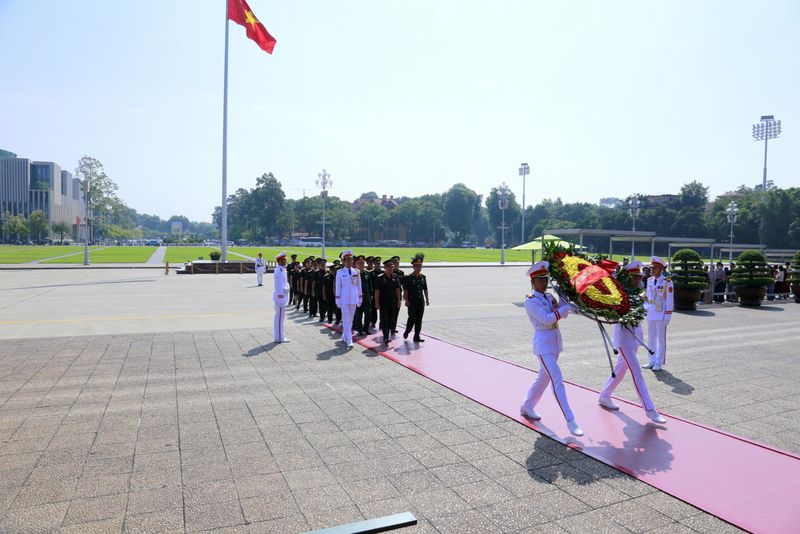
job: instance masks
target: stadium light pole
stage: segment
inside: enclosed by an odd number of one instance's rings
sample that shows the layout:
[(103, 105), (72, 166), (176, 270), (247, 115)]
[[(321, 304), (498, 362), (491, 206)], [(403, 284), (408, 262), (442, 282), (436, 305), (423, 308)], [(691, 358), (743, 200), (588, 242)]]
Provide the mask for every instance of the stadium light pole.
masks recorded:
[[(764, 162), (762, 182), (762, 194), (763, 200), (766, 204), (767, 178), (767, 162), (768, 140), (779, 137), (781, 130), (781, 120), (775, 120), (773, 115), (766, 115), (760, 117), (760, 122), (752, 125), (752, 135), (755, 141), (764, 141)], [(765, 221), (763, 216), (761, 222), (760, 240), (762, 245), (764, 244)]]
[(332, 185), (331, 176), (324, 168), (321, 173), (318, 173), (318, 178), (316, 181), (316, 185), (321, 189), (322, 209), (323, 207), (322, 218), (322, 257), (326, 258), (326, 212), (325, 205), (328, 194), (328, 190)]
[(521, 163), (518, 172), (520, 177), (522, 176), (523, 185), (522, 204), (521, 227), (521, 243), (526, 243), (525, 224), (525, 211), (526, 207), (525, 202), (526, 182), (526, 178), (530, 173), (530, 169), (528, 163)]
[(726, 210), (727, 214), (727, 219), (730, 224), (730, 238), (729, 259), (729, 263), (733, 262), (732, 261), (733, 252), (732, 247), (734, 234), (733, 232), (734, 224), (736, 221), (739, 210), (737, 204), (732, 200), (728, 205)]
[(636, 219), (639, 213), (640, 207), (640, 202), (638, 194), (635, 193), (628, 201), (629, 209), (628, 211), (630, 216), (632, 217), (632, 232), (631, 253), (631, 257), (630, 261), (635, 261), (635, 241)]
[(502, 216), (502, 222), (500, 227), (501, 231), (501, 243), (500, 264), (504, 266), (505, 260), (505, 211), (508, 207), (510, 196), (510, 190), (504, 181), (497, 191), (498, 205), (501, 210)]

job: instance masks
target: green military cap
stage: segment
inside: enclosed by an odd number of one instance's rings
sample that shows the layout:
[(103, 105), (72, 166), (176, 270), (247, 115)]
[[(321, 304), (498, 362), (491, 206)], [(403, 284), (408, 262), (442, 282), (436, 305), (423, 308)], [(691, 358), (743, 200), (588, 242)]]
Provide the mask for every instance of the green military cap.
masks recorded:
[(368, 256), (364, 259), (368, 262), (370, 262), (374, 261), (375, 258), (372, 256)]
[(335, 265), (340, 265), (341, 263), (341, 261), (337, 259), (332, 262), (334, 266)]
[(394, 260), (390, 259), (386, 259), (388, 260), (383, 261), (383, 265), (385, 266), (390, 264), (394, 264)]
[(393, 256), (391, 259), (394, 261), (399, 261), (400, 259), (400, 257), (398, 256)]
[(319, 258), (315, 261), (317, 261), (317, 263), (326, 263), (327, 260), (324, 258)]
[(379, 256), (375, 256), (373, 259), (375, 260), (373, 261), (377, 261), (379, 262), (383, 259)]
[(366, 257), (363, 255), (359, 255), (354, 258), (356, 261), (359, 260), (366, 260)]

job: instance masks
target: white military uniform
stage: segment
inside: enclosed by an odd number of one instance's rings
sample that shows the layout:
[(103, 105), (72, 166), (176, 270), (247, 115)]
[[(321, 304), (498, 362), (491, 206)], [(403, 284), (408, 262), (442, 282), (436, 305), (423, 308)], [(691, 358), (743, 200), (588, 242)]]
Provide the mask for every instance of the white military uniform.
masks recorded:
[(658, 278), (650, 277), (647, 282), (645, 307), (647, 311), (648, 333), (648, 343), (654, 354), (649, 357), (649, 365), (655, 370), (660, 370), (665, 363), (666, 353), (666, 334), (667, 326), (671, 318), (674, 307), (674, 289), (672, 281), (665, 278), (662, 273)]
[(620, 352), (614, 368), (614, 376), (609, 376), (604, 388), (600, 394), (601, 405), (604, 401), (610, 403), (610, 397), (623, 379), (627, 370), (630, 369), (635, 388), (645, 411), (656, 410), (651, 398), (636, 356), (637, 351), (643, 337), (641, 324), (634, 327), (626, 326), (618, 323), (613, 326), (613, 345)]
[(275, 309), (274, 326), (274, 342), (283, 342), (287, 341), (285, 333), (285, 329), (286, 307), (288, 303), (289, 286), (287, 278), (287, 272), (285, 267), (277, 264), (274, 271), (274, 281), (273, 300)]
[(533, 353), (540, 359), (540, 369), (537, 377), (529, 389), (522, 405), (522, 410), (532, 412), (548, 385), (552, 382), (553, 392), (567, 422), (574, 421), (574, 416), (567, 400), (562, 374), (557, 362), (560, 353), (563, 349), (562, 340), (557, 321), (567, 316), (571, 308), (569, 304), (559, 306), (553, 296), (533, 290), (527, 297), (524, 305), (529, 319), (534, 328), (533, 343)]
[(257, 257), (255, 260), (255, 269), (257, 277), (257, 282), (258, 286), (263, 286), (263, 276), (267, 269), (266, 264), (263, 258)]
[[(341, 309), (342, 315), (342, 341), (350, 348), (353, 344), (352, 333), (353, 321), (356, 309), (362, 302), (362, 289), (360, 271), (354, 267), (343, 267), (337, 272), (335, 282), (335, 301), (337, 306)], [(343, 256), (352, 255), (352, 252), (346, 251)]]

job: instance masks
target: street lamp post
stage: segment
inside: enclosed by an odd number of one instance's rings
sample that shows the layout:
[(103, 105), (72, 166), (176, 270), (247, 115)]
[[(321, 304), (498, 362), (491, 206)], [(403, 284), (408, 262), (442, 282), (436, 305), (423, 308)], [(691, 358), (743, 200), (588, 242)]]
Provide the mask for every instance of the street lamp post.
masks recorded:
[(510, 196), (510, 190), (504, 181), (497, 191), (498, 205), (501, 210), (502, 216), (502, 222), (500, 227), (501, 231), (501, 243), (500, 264), (504, 266), (505, 260), (505, 211), (508, 207)]
[(530, 169), (528, 163), (521, 163), (519, 169), (519, 176), (522, 176), (523, 186), (522, 204), (521, 227), (521, 243), (526, 243), (525, 224), (525, 212), (526, 206), (525, 202), (526, 180), (526, 176), (530, 174)]
[(630, 216), (632, 217), (632, 230), (631, 253), (631, 261), (635, 261), (635, 241), (636, 221), (636, 217), (638, 216), (640, 208), (640, 202), (638, 194), (634, 194), (628, 201), (629, 209), (628, 211)]
[(85, 194), (85, 225), (84, 254), (83, 265), (87, 266), (90, 265), (88, 242), (89, 242), (89, 232), (90, 196), (90, 180), (87, 173), (85, 180), (86, 191)]
[(732, 249), (734, 233), (733, 234), (734, 223), (736, 222), (737, 216), (739, 210), (737, 204), (732, 200), (728, 205), (726, 210), (727, 214), (727, 219), (730, 224), (730, 238), (729, 259), (729, 263), (732, 262), (733, 253), (733, 249)]
[[(768, 140), (779, 137), (781, 130), (781, 120), (775, 120), (773, 115), (761, 116), (759, 123), (753, 124), (752, 129), (752, 135), (755, 141), (759, 141), (763, 140), (765, 144), (764, 157), (764, 163), (762, 181), (762, 197), (766, 203), (767, 179), (767, 162)], [(764, 244), (765, 219), (762, 216), (761, 225), (761, 244)]]
[(322, 257), (325, 258), (326, 254), (326, 200), (328, 196), (328, 190), (332, 185), (331, 175), (324, 170), (320, 173), (318, 173), (318, 178), (316, 181), (316, 185), (321, 189), (322, 209), (323, 207), (322, 220)]

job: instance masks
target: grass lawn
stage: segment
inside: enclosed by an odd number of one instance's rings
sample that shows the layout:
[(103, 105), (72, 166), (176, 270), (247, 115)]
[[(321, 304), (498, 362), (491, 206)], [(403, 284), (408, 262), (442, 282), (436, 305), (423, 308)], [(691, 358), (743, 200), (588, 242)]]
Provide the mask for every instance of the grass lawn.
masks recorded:
[[(172, 263), (182, 263), (191, 260), (196, 260), (199, 258), (206, 260), (210, 259), (209, 254), (213, 251), (219, 251), (219, 249), (211, 247), (172, 246), (168, 246), (166, 252), (165, 261)], [(236, 259), (235, 257), (229, 259)]]
[(31, 262), (43, 259), (82, 251), (84, 246), (12, 246), (0, 245), (0, 264), (15, 264)]
[[(97, 247), (90, 250), (90, 261), (92, 264), (101, 263), (145, 263), (156, 250), (156, 247), (130, 246), (114, 246), (110, 247)], [(74, 256), (48, 261), (43, 263), (83, 263), (83, 254), (79, 254)]]

